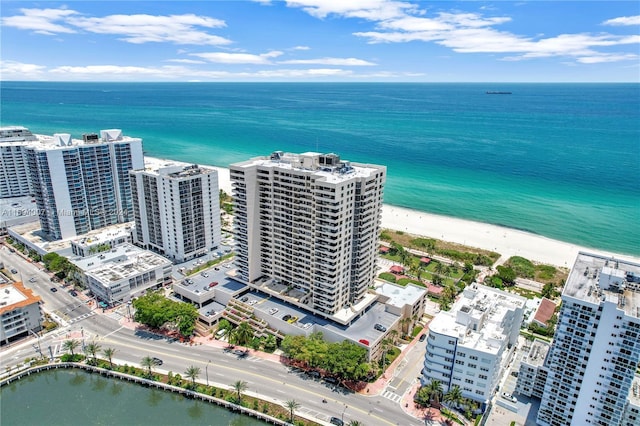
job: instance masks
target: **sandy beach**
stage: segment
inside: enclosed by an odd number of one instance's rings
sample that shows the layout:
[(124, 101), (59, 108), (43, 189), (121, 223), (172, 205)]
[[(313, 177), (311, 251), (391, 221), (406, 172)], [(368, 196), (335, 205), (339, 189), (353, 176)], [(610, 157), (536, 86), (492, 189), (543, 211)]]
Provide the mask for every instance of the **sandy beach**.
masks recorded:
[[(640, 264), (640, 258), (631, 256), (613, 253), (601, 250), (583, 247), (573, 244), (551, 239), (538, 235), (505, 227), (417, 211), (385, 204), (382, 213), (382, 227), (405, 232), (416, 235), (424, 236), (498, 252), (505, 258), (513, 256), (521, 256), (532, 261), (563, 267), (571, 268), (579, 251), (583, 251), (608, 256), (613, 256), (635, 262)], [(219, 188), (231, 195), (232, 190), (229, 169), (212, 166), (205, 166), (218, 170)], [(145, 157), (145, 163), (154, 165), (169, 164), (186, 164), (171, 160), (163, 160), (151, 157)]]

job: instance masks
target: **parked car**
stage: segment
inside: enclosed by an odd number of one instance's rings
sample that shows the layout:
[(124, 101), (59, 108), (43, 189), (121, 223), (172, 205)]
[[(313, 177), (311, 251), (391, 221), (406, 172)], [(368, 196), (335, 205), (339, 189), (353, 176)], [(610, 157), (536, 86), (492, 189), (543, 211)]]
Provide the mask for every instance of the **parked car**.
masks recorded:
[(331, 417), (330, 422), (331, 424), (339, 426), (344, 426), (344, 422), (339, 418), (335, 417)]
[(510, 401), (511, 402), (516, 403), (517, 401), (517, 400), (514, 396), (509, 393), (505, 392), (504, 392), (500, 395), (504, 398)]
[(426, 334), (422, 334), (419, 339), (420, 342), (423, 342), (426, 338)]
[(248, 296), (245, 296), (241, 298), (240, 301), (243, 302), (247, 302), (248, 300)]
[(367, 346), (369, 346), (370, 342), (368, 340), (364, 339), (360, 339), (359, 342)]
[(75, 290), (71, 290), (73, 291), (70, 291), (70, 295), (74, 297), (78, 296), (78, 294)]
[(54, 293), (58, 291), (57, 288), (53, 287), (49, 289), (51, 290), (50, 291)]
[(279, 309), (277, 308), (272, 308), (268, 311), (270, 315), (273, 315), (279, 311)]
[(377, 324), (374, 325), (374, 329), (381, 332), (386, 332), (387, 330), (387, 328), (382, 325), (377, 323)]
[(13, 274), (17, 274), (19, 272), (14, 268), (9, 271)]
[(218, 282), (211, 282), (209, 285), (209, 287), (214, 287), (218, 285)]
[(159, 366), (163, 364), (163, 361), (160, 359), (156, 357), (154, 357), (152, 358), (154, 365), (155, 365)]

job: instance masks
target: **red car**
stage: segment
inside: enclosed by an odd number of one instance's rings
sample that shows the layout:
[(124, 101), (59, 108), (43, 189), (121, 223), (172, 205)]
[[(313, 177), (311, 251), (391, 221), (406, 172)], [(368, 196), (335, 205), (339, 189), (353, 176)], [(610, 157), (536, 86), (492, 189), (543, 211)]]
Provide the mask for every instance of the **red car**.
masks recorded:
[(360, 339), (359, 342), (367, 346), (369, 346), (369, 341), (365, 339)]
[(211, 282), (209, 285), (209, 287), (214, 287), (218, 285), (218, 282)]

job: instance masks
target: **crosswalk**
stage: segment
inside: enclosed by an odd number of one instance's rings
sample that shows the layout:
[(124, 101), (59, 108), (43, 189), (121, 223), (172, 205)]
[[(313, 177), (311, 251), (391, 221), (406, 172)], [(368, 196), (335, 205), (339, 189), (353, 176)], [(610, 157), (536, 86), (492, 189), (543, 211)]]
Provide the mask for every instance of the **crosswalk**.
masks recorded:
[(89, 312), (80, 316), (73, 318), (67, 322), (70, 324), (72, 324), (74, 323), (90, 317), (95, 315), (95, 312), (91, 311), (92, 312)]
[(391, 391), (385, 390), (381, 395), (385, 398), (386, 398), (397, 403), (401, 402), (402, 396), (398, 395), (395, 393)]

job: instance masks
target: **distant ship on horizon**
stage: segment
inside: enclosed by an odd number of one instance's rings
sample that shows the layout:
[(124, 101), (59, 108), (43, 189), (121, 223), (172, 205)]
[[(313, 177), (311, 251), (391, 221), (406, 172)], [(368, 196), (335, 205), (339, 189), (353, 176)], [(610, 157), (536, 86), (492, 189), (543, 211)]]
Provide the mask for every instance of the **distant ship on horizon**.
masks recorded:
[(486, 91), (486, 94), (509, 94), (509, 95), (513, 93), (509, 91)]

